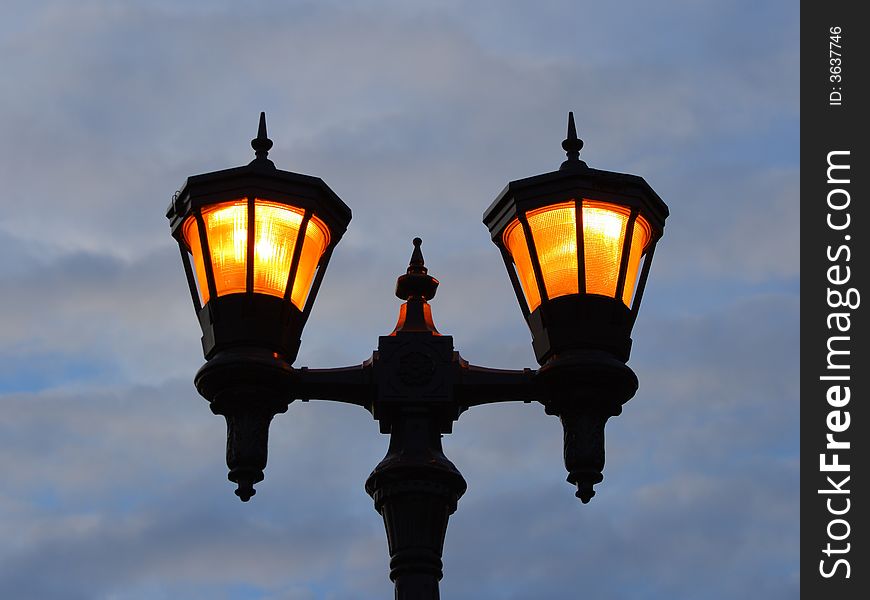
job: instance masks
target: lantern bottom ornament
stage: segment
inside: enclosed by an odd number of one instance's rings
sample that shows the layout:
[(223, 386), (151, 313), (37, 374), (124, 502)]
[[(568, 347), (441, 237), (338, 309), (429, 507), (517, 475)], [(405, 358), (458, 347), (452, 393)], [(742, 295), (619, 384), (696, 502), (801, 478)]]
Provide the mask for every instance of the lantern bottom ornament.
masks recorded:
[(196, 374), (195, 384), (200, 394), (209, 401), (212, 412), (225, 417), (227, 425), (226, 459), (229, 470), (228, 479), (238, 485), (235, 494), (246, 503), (256, 492), (253, 485), (264, 479), (264, 472), (267, 462), (269, 426), (274, 416), (286, 412), (292, 399), (293, 370), (289, 363), (280, 356), (265, 350), (251, 347), (238, 348), (220, 353), (206, 363)]
[(578, 488), (575, 495), (585, 504), (595, 495), (594, 486), (602, 481), (605, 461), (605, 441), (604, 430), (608, 418), (621, 414), (623, 404), (632, 398), (638, 389), (638, 378), (627, 365), (606, 352), (596, 351), (579, 351), (567, 353), (551, 360), (539, 370), (536, 378), (545, 391), (545, 413), (559, 417), (563, 428), (564, 463), (568, 473), (567, 481)]

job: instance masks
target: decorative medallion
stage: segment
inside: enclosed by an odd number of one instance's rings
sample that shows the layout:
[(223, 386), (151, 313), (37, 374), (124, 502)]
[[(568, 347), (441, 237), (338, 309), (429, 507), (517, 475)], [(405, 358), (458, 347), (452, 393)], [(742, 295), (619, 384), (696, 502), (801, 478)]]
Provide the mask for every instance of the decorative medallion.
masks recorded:
[(421, 352), (412, 351), (402, 356), (399, 361), (398, 376), (401, 382), (409, 386), (424, 386), (430, 383), (433, 377), (435, 370), (435, 364), (431, 357)]

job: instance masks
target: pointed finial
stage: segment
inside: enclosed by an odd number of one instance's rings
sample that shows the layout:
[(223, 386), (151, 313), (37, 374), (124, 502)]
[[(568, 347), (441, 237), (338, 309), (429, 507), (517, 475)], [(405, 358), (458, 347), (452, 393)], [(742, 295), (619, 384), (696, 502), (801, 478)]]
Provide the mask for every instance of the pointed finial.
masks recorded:
[(420, 273), (424, 274), (428, 272), (424, 264), (424, 260), (421, 249), (422, 239), (418, 237), (415, 237), (412, 242), (414, 246), (407, 273)]
[(251, 141), (251, 146), (255, 151), (256, 159), (250, 164), (256, 164), (264, 166), (270, 166), (274, 168), (274, 163), (268, 159), (268, 153), (274, 143), (267, 137), (267, 133), (265, 116), (265, 112), (261, 112), (259, 120), (258, 133), (256, 138)]
[(438, 280), (428, 274), (428, 270), (425, 266), (421, 249), (422, 239), (416, 236), (413, 240), (414, 249), (406, 273), (400, 276), (397, 281), (395, 293), (397, 297), (405, 301), (400, 310), (400, 314), (396, 327), (390, 335), (405, 334), (418, 334), (423, 333), (436, 336), (440, 335), (437, 330), (432, 319), (431, 309), (427, 301), (432, 299), (435, 295), (439, 284)]
[(573, 112), (571, 111), (568, 116), (568, 126), (567, 137), (562, 143), (562, 147), (566, 152), (567, 160), (562, 163), (560, 170), (579, 168), (587, 168), (587, 164), (579, 159), (580, 150), (584, 147), (584, 143), (577, 135)]
[(428, 300), (434, 297), (438, 284), (438, 280), (428, 274), (428, 270), (425, 266), (421, 247), (422, 239), (416, 236), (413, 240), (414, 249), (406, 273), (398, 278), (396, 289), (396, 294), (400, 299), (407, 300), (413, 297)]

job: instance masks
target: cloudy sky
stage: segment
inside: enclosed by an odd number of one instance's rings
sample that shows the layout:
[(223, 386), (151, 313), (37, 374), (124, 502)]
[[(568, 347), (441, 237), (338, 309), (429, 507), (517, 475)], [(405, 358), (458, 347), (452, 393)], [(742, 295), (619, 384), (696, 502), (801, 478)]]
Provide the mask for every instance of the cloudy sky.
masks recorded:
[(266, 110), (278, 167), (321, 177), (354, 209), (354, 221), (337, 249), (306, 330), (297, 365), (324, 367), (360, 364), (396, 322), (394, 280), (406, 267), (413, 236), (420, 236), (430, 272), (442, 281), (432, 308), (437, 325), (473, 363), (506, 368), (534, 367), (530, 336), (480, 216), (507, 182), (558, 168), (567, 111), (574, 110), (589, 166), (643, 175), (672, 208), (635, 331), (631, 365), (640, 378), (640, 392), (608, 426), (606, 478), (590, 505), (580, 505), (563, 477), (560, 424), (536, 405), (486, 406), (465, 413), (443, 444), (470, 484), (448, 528), (442, 596), (448, 600), (571, 598), (655, 599), (798, 598), (798, 13), (793, 1), (665, 0), (659, 2), (322, 0), (309, 2), (0, 0), (0, 277), (0, 598), (89, 599), (371, 600), (392, 597), (385, 534), (362, 484), (388, 444), (366, 411), (329, 403), (295, 403), (274, 421), (267, 475), (251, 503), (240, 504), (225, 476), (223, 419), (212, 415), (191, 384), (202, 359), (197, 323), (163, 211), (187, 175), (248, 163), (259, 110)]

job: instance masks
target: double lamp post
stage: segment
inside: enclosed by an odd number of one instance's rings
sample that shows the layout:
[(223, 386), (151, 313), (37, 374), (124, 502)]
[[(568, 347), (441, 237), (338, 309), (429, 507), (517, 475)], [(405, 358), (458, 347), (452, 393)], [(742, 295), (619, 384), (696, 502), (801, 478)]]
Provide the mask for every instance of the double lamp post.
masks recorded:
[(364, 484), (385, 524), (396, 600), (431, 600), (439, 598), (443, 543), (449, 518), (467, 487), (464, 478), (442, 451), (441, 438), (465, 410), (478, 405), (511, 401), (540, 402), (546, 413), (560, 417), (564, 433), (564, 463), (577, 497), (586, 504), (595, 494), (593, 487), (603, 479), (605, 424), (637, 391), (638, 380), (628, 365), (632, 332), (655, 249), (668, 214), (667, 206), (641, 177), (589, 168), (579, 157), (582, 146), (570, 112), (564, 148), (568, 157), (556, 171), (508, 183), (482, 217), (502, 257), (530, 332), (539, 369), (505, 370), (470, 365), (454, 348), (452, 337), (437, 332), (429, 304), (440, 282), (428, 273), (417, 237), (406, 274), (399, 276), (395, 293), (403, 302), (394, 332), (379, 338), (377, 350), (361, 364), (344, 368), (314, 369), (293, 367), (306, 323), (331, 256), (351, 220), (351, 210), (320, 178), (279, 170), (267, 156), (271, 146), (262, 112), (257, 136), (251, 143), (257, 158), (245, 166), (189, 177), (167, 210), (201, 328), (205, 364), (196, 374), (195, 385), (214, 413), (226, 417), (228, 476), (242, 502), (251, 498), (266, 466), (269, 423), (294, 400), (329, 400), (358, 405), (370, 412), (390, 439), (388, 452)]

